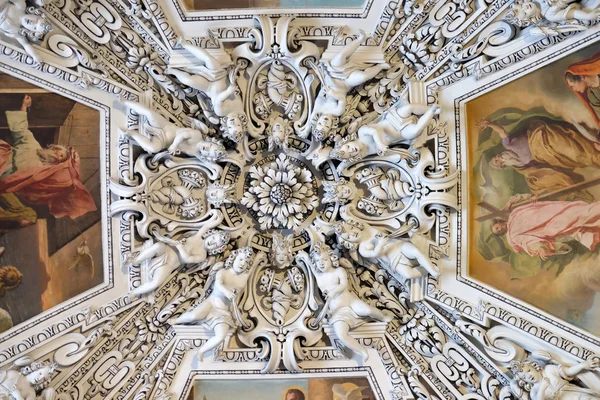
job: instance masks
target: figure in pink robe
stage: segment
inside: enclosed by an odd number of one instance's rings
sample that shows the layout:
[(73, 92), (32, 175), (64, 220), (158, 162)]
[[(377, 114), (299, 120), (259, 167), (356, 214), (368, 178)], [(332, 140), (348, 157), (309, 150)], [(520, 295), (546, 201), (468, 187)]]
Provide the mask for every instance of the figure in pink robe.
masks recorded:
[(567, 243), (576, 240), (593, 252), (600, 241), (600, 202), (588, 203), (581, 201), (541, 201), (519, 206), (511, 211), (507, 221), (496, 222), (492, 228), (493, 232), (500, 235), (505, 234), (509, 244), (515, 252), (524, 252), (532, 256), (538, 256), (544, 259), (549, 256), (565, 254), (571, 251), (571, 246)]

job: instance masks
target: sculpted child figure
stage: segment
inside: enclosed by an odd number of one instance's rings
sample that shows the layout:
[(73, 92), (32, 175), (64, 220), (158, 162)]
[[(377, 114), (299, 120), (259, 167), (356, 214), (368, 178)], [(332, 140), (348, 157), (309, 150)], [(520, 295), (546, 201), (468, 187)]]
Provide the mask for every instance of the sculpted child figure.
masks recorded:
[(224, 136), (236, 142), (240, 142), (247, 131), (248, 120), (243, 107), (243, 102), (235, 80), (236, 68), (228, 74), (228, 65), (223, 65), (204, 49), (182, 41), (181, 46), (188, 51), (202, 63), (194, 67), (196, 71), (192, 74), (175, 68), (168, 68), (165, 73), (174, 75), (184, 84), (200, 91), (210, 100), (215, 114), (220, 118), (221, 129)]
[(510, 365), (516, 380), (511, 383), (511, 390), (521, 398), (527, 400), (590, 400), (600, 398), (600, 392), (591, 389), (580, 387), (570, 382), (583, 372), (596, 369), (600, 366), (598, 360), (590, 360), (574, 365), (556, 365), (550, 364), (543, 366), (531, 359), (528, 358), (524, 360), (513, 361)]
[(6, 371), (0, 371), (0, 400), (51, 400), (56, 397), (56, 393), (54, 389), (48, 386), (52, 380), (52, 376), (56, 369), (56, 364), (45, 362), (34, 362), (30, 357), (26, 356), (18, 359), (14, 362), (13, 369)]
[(228, 233), (215, 229), (223, 220), (223, 214), (218, 210), (211, 210), (212, 216), (192, 236), (177, 241), (157, 235), (157, 240), (150, 246), (137, 253), (132, 253), (124, 262), (124, 266), (137, 265), (147, 260), (151, 260), (148, 272), (150, 277), (149, 281), (135, 288), (130, 294), (131, 298), (155, 291), (167, 280), (171, 273), (184, 264), (193, 264), (205, 262), (209, 255), (216, 255), (224, 252), (230, 238)]
[(335, 147), (330, 153), (330, 157), (349, 162), (357, 161), (371, 154), (378, 154), (383, 155), (388, 149), (390, 145), (402, 142), (412, 142), (420, 136), (432, 121), (434, 116), (440, 113), (441, 109), (437, 106), (430, 106), (423, 104), (403, 104), (397, 103), (381, 115), (377, 122), (361, 126), (358, 130), (357, 135), (353, 134), (336, 143)]
[(517, 0), (511, 7), (511, 11), (509, 19), (516, 22), (521, 26), (536, 25), (541, 23), (544, 19), (548, 21), (558, 23), (571, 21), (575, 20), (579, 22), (592, 22), (600, 19), (600, 1), (596, 0)]
[(309, 255), (301, 251), (297, 256), (297, 261), (302, 261), (310, 267), (316, 279), (317, 285), (326, 298), (326, 309), (328, 323), (332, 326), (336, 335), (343, 345), (361, 356), (365, 362), (368, 358), (368, 352), (366, 347), (361, 344), (348, 333), (352, 330), (365, 323), (369, 319), (385, 322), (391, 321), (393, 317), (385, 315), (378, 309), (369, 305), (358, 297), (349, 286), (347, 269), (353, 268), (349, 261), (338, 257), (332, 249), (322, 242), (317, 242)]
[(51, 25), (47, 23), (43, 16), (37, 8), (44, 6), (44, 0), (34, 0), (35, 7), (29, 7), (25, 0), (0, 0), (0, 32), (11, 38), (15, 39), (34, 60), (39, 63), (43, 62), (42, 57), (29, 41), (33, 39), (39, 40), (52, 29)]
[(439, 276), (440, 271), (425, 254), (409, 241), (401, 239), (392, 238), (382, 229), (356, 221), (346, 213), (342, 213), (343, 221), (334, 226), (339, 242), (349, 249), (352, 257), (358, 261), (357, 254), (380, 265), (393, 273), (397, 273), (407, 279), (412, 279), (420, 277), (421, 273), (411, 265), (415, 261), (434, 277)]
[(149, 135), (148, 137), (137, 130), (121, 130), (121, 132), (135, 141), (142, 149), (151, 154), (155, 154), (166, 150), (172, 155), (176, 155), (183, 154), (192, 157), (196, 157), (201, 160), (215, 161), (225, 155), (226, 151), (223, 145), (219, 142), (211, 138), (204, 139), (203, 134), (207, 134), (209, 130), (207, 126), (198, 122), (196, 124), (201, 129), (183, 128), (178, 126), (170, 122), (164, 117), (158, 113), (139, 103), (124, 100), (123, 104), (140, 116), (146, 117), (147, 121), (144, 125), (144, 129)]
[(374, 65), (351, 60), (352, 56), (364, 41), (369, 37), (361, 30), (357, 39), (344, 46), (330, 62), (321, 61), (319, 65), (322, 83), (322, 87), (318, 95), (307, 127), (311, 128), (298, 133), (302, 137), (307, 137), (311, 129), (314, 138), (319, 141), (325, 140), (335, 132), (340, 117), (344, 114), (348, 93), (354, 88), (370, 80), (383, 70), (391, 67), (386, 63)]
[(236, 302), (245, 289), (251, 272), (264, 258), (264, 253), (260, 253), (255, 257), (250, 247), (244, 247), (231, 252), (224, 264), (220, 263), (215, 265), (212, 273), (216, 272), (212, 291), (209, 296), (193, 309), (168, 322), (172, 325), (179, 324), (202, 324), (214, 331), (214, 335), (199, 348), (199, 359), (202, 361), (205, 354), (222, 344), (225, 340), (228, 334), (237, 328), (236, 317), (233, 309)]

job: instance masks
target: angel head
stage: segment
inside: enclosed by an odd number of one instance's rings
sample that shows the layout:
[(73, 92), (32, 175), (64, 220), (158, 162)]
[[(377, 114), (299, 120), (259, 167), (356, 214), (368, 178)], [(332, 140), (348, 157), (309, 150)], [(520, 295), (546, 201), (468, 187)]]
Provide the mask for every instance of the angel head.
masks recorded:
[(271, 120), (269, 125), (266, 131), (268, 138), (268, 150), (271, 151), (276, 147), (282, 148), (285, 152), (289, 152), (289, 139), (294, 131), (291, 122), (285, 119), (278, 115), (277, 117)]
[(314, 246), (310, 254), (310, 258), (313, 265), (317, 268), (319, 272), (325, 272), (340, 266), (339, 258), (333, 249), (332, 249), (323, 242), (317, 242)]
[(350, 219), (348, 220), (342, 221), (335, 225), (334, 230), (338, 237), (341, 241), (344, 246), (349, 249), (356, 249), (356, 244), (362, 240), (363, 232), (365, 228), (364, 224), (355, 220)]
[(220, 117), (220, 129), (224, 137), (229, 139), (237, 143), (241, 142), (246, 131), (247, 133), (248, 119), (245, 113), (237, 111), (235, 112), (231, 112), (224, 117)]
[(20, 373), (25, 376), (27, 380), (33, 387), (36, 392), (40, 392), (48, 387), (50, 383), (57, 366), (55, 363), (43, 362), (32, 362), (32, 363), (20, 369)]
[(254, 254), (250, 247), (245, 247), (232, 251), (231, 253), (225, 262), (225, 267), (229, 269), (230, 268), (237, 274), (245, 273), (249, 271), (253, 263)]
[(530, 0), (517, 0), (511, 7), (510, 11), (505, 18), (510, 22), (520, 27), (526, 27), (532, 25), (539, 24), (542, 20), (543, 17), (541, 8), (537, 1)]
[(353, 162), (361, 160), (366, 155), (366, 151), (364, 143), (360, 141), (356, 135), (352, 134), (339, 141), (337, 141), (334, 148), (330, 153), (330, 158), (338, 159), (338, 160), (346, 162)]
[(316, 113), (313, 117), (311, 121), (312, 134), (315, 139), (319, 141), (323, 141), (327, 139), (333, 135), (336, 131), (338, 127), (339, 122), (339, 118), (331, 114), (321, 113)]
[(215, 207), (219, 207), (223, 204), (228, 203), (232, 203), (234, 196), (234, 185), (226, 185), (219, 183), (211, 183), (206, 190), (206, 198), (208, 202)]
[(221, 230), (217, 229), (211, 229), (206, 232), (202, 237), (204, 240), (204, 246), (207, 251), (209, 255), (214, 255), (223, 253), (227, 247), (229, 243), (230, 239), (230, 234)]
[(198, 143), (197, 148), (196, 157), (202, 161), (214, 162), (223, 157), (226, 153), (226, 149), (221, 142), (213, 138), (208, 138)]
[(542, 366), (537, 362), (529, 358), (525, 358), (527, 359), (512, 361), (510, 367), (520, 387), (530, 392), (535, 384), (543, 379)]
[(324, 196), (322, 200), (322, 204), (334, 203), (345, 204), (354, 198), (357, 192), (356, 188), (344, 179), (339, 179), (334, 182), (323, 182), (324, 190)]
[(292, 241), (293, 235), (284, 236), (278, 232), (274, 232), (272, 236), (272, 242), (271, 249), (272, 251), (269, 255), (272, 264), (280, 268), (287, 267), (293, 262), (294, 258), (292, 251)]

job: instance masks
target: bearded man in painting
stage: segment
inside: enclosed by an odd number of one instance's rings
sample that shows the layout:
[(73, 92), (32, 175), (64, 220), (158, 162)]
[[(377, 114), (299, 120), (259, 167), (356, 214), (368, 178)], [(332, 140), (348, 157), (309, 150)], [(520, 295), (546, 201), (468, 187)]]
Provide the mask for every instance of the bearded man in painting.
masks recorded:
[(0, 140), (0, 222), (7, 223), (13, 222), (18, 226), (25, 226), (35, 223), (37, 216), (32, 208), (22, 205), (20, 198), (31, 204), (47, 204), (52, 215), (57, 218), (65, 217), (76, 218), (88, 212), (97, 210), (92, 197), (80, 180), (79, 155), (73, 148), (54, 145), (42, 148), (28, 127), (27, 112), (32, 103), (31, 96), (25, 96), (20, 111), (5, 111), (14, 146)]
[(574, 94), (579, 98), (590, 112), (596, 124), (596, 128), (600, 130), (600, 52), (595, 54), (589, 59), (573, 64), (566, 69), (565, 76), (565, 81)]

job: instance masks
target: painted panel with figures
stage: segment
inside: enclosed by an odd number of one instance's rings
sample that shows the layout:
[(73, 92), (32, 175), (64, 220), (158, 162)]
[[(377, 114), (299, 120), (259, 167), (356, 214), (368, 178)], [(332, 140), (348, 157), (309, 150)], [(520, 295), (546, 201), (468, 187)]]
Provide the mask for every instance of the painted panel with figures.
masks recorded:
[(554, 62), (510, 83), (495, 89), (467, 103), (467, 116), (470, 165), (470, 197), (471, 221), (469, 272), (471, 276), (561, 319), (595, 334), (600, 334), (599, 280), (600, 238), (600, 45), (595, 44)]
[(366, 0), (274, 0), (185, 0), (186, 9), (193, 10), (239, 9), (277, 8), (339, 8), (362, 7)]
[(98, 111), (5, 74), (0, 74), (0, 222), (0, 332), (5, 331), (103, 282), (102, 234), (100, 204), (100, 115)]
[(339, 400), (354, 399), (375, 400), (376, 398), (366, 378), (327, 378), (323, 379), (277, 379), (267, 381), (261, 380), (228, 381), (216, 380), (209, 380), (196, 382), (187, 400), (225, 400), (237, 398), (271, 400)]

